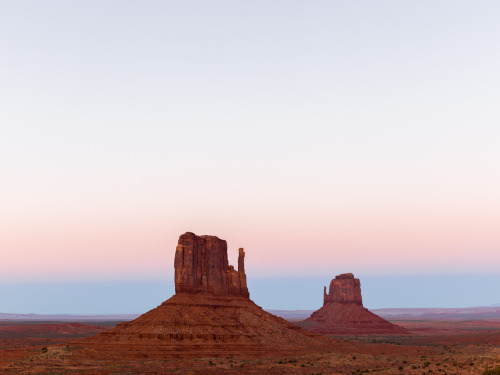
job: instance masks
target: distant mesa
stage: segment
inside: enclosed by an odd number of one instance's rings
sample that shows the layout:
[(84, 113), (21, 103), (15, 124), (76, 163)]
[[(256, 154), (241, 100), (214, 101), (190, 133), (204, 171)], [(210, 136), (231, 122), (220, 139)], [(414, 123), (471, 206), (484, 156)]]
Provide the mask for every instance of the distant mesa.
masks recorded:
[(354, 277), (353, 273), (347, 273), (336, 276), (330, 283), (329, 289), (329, 293), (327, 294), (325, 285), (324, 290), (324, 305), (331, 303), (339, 303), (346, 304), (351, 303), (362, 306), (362, 300), (361, 291), (360, 280)]
[(228, 263), (227, 242), (214, 236), (198, 236), (190, 232), (180, 236), (176, 249), (174, 262), (176, 294), (156, 308), (142, 315), (133, 321), (119, 324), (115, 328), (92, 337), (80, 340), (77, 344), (85, 347), (83, 354), (87, 357), (106, 359), (217, 357), (232, 355), (236, 357), (256, 357), (271, 356), (275, 353), (294, 353), (317, 350), (335, 345), (336, 341), (305, 330), (265, 311), (250, 300), (244, 265), (245, 251), (239, 248), (238, 271)]
[(362, 301), (360, 280), (354, 277), (353, 273), (346, 273), (337, 276), (330, 282), (328, 294), (324, 286), (324, 300), (323, 307), (312, 313), (310, 317), (303, 321), (298, 323), (302, 327), (310, 331), (325, 334), (339, 335), (380, 334), (409, 334), (409, 331), (402, 327), (391, 323), (371, 312), (363, 306)]

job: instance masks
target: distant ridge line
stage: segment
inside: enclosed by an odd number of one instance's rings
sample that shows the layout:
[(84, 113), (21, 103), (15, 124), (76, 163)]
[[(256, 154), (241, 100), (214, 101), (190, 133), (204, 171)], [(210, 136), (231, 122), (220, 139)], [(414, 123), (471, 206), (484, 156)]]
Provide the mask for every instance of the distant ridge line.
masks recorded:
[(125, 321), (132, 320), (138, 317), (141, 314), (69, 314), (37, 314), (33, 313), (27, 314), (5, 313), (0, 313), (0, 321), (109, 321)]
[[(438, 319), (461, 319), (465, 320), (478, 319), (500, 319), (500, 304), (496, 304), (488, 307), (448, 308), (391, 308), (369, 309), (374, 313), (386, 319), (393, 320)], [(141, 314), (34, 314), (0, 313), (0, 321), (128, 321), (136, 319)], [(264, 309), (268, 312), (288, 320), (303, 320), (309, 317), (316, 310), (286, 310)]]
[[(451, 308), (392, 308), (370, 309), (370, 311), (388, 320), (416, 320), (420, 319), (437, 320), (454, 320), (495, 319), (500, 319), (500, 306), (489, 306), (487, 307)], [(271, 313), (289, 320), (304, 320), (310, 316), (314, 310), (265, 310)]]

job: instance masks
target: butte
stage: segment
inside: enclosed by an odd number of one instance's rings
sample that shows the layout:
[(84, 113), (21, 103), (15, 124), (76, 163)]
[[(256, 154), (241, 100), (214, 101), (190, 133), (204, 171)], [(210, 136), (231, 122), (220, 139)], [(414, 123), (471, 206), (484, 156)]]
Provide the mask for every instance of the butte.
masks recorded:
[(324, 286), (324, 300), (323, 307), (311, 314), (310, 318), (298, 323), (302, 327), (310, 331), (323, 334), (338, 335), (382, 334), (388, 335), (399, 334), (409, 334), (409, 331), (402, 327), (391, 323), (371, 312), (363, 306), (362, 301), (360, 280), (354, 277), (353, 273), (347, 273), (336, 276), (330, 283), (329, 294)]
[(189, 232), (180, 236), (175, 253), (175, 295), (156, 308), (129, 322), (118, 324), (115, 328), (92, 337), (80, 340), (76, 343), (82, 347), (80, 353), (86, 357), (105, 359), (140, 359), (221, 357), (231, 355), (242, 358), (268, 357), (278, 353), (294, 354), (332, 347), (336, 341), (305, 330), (267, 312), (250, 300), (244, 265), (245, 251), (239, 248), (238, 271), (228, 264), (227, 247), (226, 241), (214, 236), (198, 236)]

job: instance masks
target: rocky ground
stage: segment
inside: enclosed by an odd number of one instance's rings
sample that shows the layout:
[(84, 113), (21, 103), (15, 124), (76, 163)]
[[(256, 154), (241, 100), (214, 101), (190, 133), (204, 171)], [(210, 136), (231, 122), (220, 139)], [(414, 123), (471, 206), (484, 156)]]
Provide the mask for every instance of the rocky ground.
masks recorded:
[[(500, 321), (459, 322), (455, 321), (406, 321), (395, 322), (409, 329), (415, 334), (387, 336), (376, 335), (350, 336), (335, 336), (339, 343), (327, 350), (290, 354), (273, 352), (258, 358), (245, 358), (245, 353), (238, 353), (237, 344), (228, 355), (212, 358), (207, 357), (199, 358), (194, 352), (192, 358), (178, 359), (151, 359), (146, 356), (139, 359), (115, 359), (111, 361), (93, 359), (82, 347), (72, 343), (87, 332), (88, 337), (104, 327), (81, 324), (71, 326), (54, 324), (48, 325), (34, 325), (29, 329), (38, 337), (32, 338), (17, 334), (16, 325), (4, 326), (0, 333), (0, 374), (180, 374), (355, 374), (368, 373), (391, 374), (481, 374), (486, 366), (493, 367), (500, 364)], [(24, 324), (20, 330), (27, 329)]]

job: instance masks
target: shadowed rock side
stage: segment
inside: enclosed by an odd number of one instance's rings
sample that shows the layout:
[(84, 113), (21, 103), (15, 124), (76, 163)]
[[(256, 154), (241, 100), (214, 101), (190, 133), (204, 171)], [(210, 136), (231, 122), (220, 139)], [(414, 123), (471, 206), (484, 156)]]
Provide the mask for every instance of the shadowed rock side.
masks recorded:
[(176, 250), (174, 263), (175, 273), (175, 289), (176, 293), (183, 292), (206, 292), (221, 295), (240, 295), (248, 298), (249, 294), (246, 282), (246, 277), (244, 267), (244, 259), (245, 253), (242, 248), (239, 249), (238, 270), (234, 270), (234, 267), (228, 264), (227, 247), (226, 241), (214, 236), (197, 236), (193, 233), (189, 232), (180, 236)]
[(307, 332), (283, 319), (266, 312), (249, 299), (244, 268), (244, 249), (239, 249), (238, 272), (228, 265), (226, 241), (213, 236), (197, 236), (192, 233), (186, 233), (179, 238), (174, 261), (176, 294), (156, 308), (142, 315), (133, 321), (120, 324), (113, 329), (77, 342), (85, 347), (79, 353), (84, 356), (103, 359), (217, 357), (232, 355), (236, 357), (268, 357), (278, 353), (295, 353), (335, 346), (335, 341), (313, 333)]
[(337, 276), (331, 280), (329, 288), (329, 294), (326, 293), (326, 285), (324, 288), (324, 305), (328, 303), (353, 303), (357, 305), (362, 305), (362, 300), (361, 291), (360, 280), (354, 277), (353, 273), (345, 273)]
[(355, 278), (353, 274), (349, 273), (339, 275), (331, 281), (328, 295), (324, 287), (324, 303), (323, 307), (316, 311), (307, 319), (298, 323), (301, 327), (310, 331), (325, 334), (409, 334), (409, 332), (404, 328), (391, 323), (371, 312), (362, 306), (361, 288), (359, 279)]

